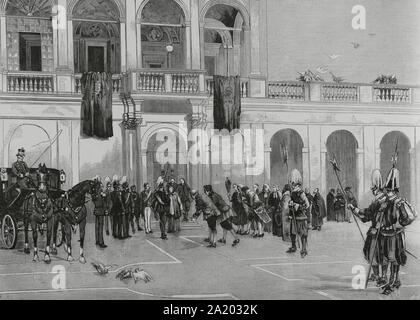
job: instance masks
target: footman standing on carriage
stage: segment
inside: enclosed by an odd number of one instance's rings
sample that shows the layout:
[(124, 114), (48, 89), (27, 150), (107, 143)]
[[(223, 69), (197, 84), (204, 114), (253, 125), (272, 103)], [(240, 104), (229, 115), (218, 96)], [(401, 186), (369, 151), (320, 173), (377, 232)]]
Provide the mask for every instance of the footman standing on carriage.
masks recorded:
[(291, 199), (289, 203), (289, 208), (290, 214), (289, 219), (291, 220), (290, 227), (290, 232), (292, 243), (292, 247), (286, 253), (293, 253), (297, 251), (296, 240), (300, 240), (301, 248), (301, 257), (304, 258), (308, 255), (307, 249), (308, 235), (308, 218), (309, 212), (308, 212), (310, 205), (305, 193), (302, 189), (302, 179), (300, 174), (297, 170), (293, 170), (291, 174), (290, 184), (292, 185)]

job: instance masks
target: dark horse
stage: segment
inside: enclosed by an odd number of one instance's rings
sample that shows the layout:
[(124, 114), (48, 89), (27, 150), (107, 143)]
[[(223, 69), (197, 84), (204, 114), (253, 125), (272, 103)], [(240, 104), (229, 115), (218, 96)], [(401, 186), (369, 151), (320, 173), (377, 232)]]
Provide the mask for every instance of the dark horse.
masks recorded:
[(68, 255), (67, 261), (71, 262), (73, 261), (71, 240), (73, 227), (79, 225), (80, 249), (80, 255), (79, 262), (85, 264), (86, 260), (84, 256), (84, 243), (87, 220), (86, 197), (87, 194), (96, 194), (100, 186), (99, 181), (88, 180), (78, 184), (64, 194), (61, 198), (56, 200), (57, 219), (54, 228), (56, 234), (58, 226), (58, 222), (62, 224), (64, 248)]
[(53, 227), (53, 202), (51, 199), (47, 189), (48, 176), (48, 171), (45, 164), (39, 166), (37, 173), (37, 178), (38, 184), (34, 191), (28, 193), (24, 199), (23, 206), (23, 215), (25, 239), (25, 244), (24, 251), (26, 254), (30, 254), (29, 245), (29, 225), (31, 225), (34, 248), (34, 254), (33, 261), (36, 262), (39, 260), (38, 251), (38, 231), (45, 223), (47, 226), (47, 244), (44, 258), (44, 262), (49, 263), (51, 262), (50, 255), (50, 249)]

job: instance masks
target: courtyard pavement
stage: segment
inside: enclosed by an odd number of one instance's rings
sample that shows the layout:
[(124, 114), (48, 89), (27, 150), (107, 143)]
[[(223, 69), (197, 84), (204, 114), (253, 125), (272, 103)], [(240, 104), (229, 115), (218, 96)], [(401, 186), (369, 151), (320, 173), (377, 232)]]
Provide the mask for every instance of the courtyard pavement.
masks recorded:
[[(228, 235), (228, 244), (219, 246), (215, 249), (206, 248), (204, 239), (207, 235), (206, 225), (201, 221), (182, 225), (182, 231), (177, 235), (169, 235), (169, 241), (159, 239), (158, 224), (154, 223), (154, 234), (146, 236), (143, 232), (138, 232), (130, 239), (122, 241), (106, 237), (107, 249), (102, 250), (94, 246), (94, 224), (87, 224), (86, 255), (88, 263), (83, 265), (77, 261), (79, 254), (77, 235), (73, 235), (73, 251), (76, 262), (68, 263), (63, 248), (59, 248), (59, 255), (52, 256), (53, 262), (48, 265), (43, 262), (32, 263), (32, 255), (23, 254), (23, 234), (19, 234), (17, 248), (13, 250), (0, 249), (0, 299), (165, 299), (186, 300), (190, 299), (233, 300), (281, 299), (294, 300), (306, 299), (327, 300), (358, 299), (420, 299), (420, 262), (409, 256), (407, 266), (403, 268), (401, 278), (403, 285), (398, 291), (389, 296), (380, 295), (378, 289), (372, 284), (365, 290), (357, 290), (357, 273), (368, 267), (362, 256), (362, 240), (355, 224), (327, 222), (321, 232), (310, 230), (309, 243), (309, 255), (303, 260), (298, 253), (290, 255), (285, 253), (290, 245), (267, 233), (264, 238), (254, 239), (249, 236), (243, 236), (238, 247), (230, 247), (233, 239)], [(114, 277), (124, 266), (138, 266), (151, 274), (154, 280), (148, 283), (129, 281), (122, 282)], [(418, 221), (407, 229), (407, 247), (415, 256), (420, 257), (420, 224)], [(107, 276), (99, 276), (90, 264), (94, 261), (116, 265)], [(65, 270), (65, 290), (55, 290), (52, 284), (56, 276), (57, 265)], [(41, 236), (39, 248), (45, 248), (45, 236)], [(362, 231), (366, 233), (367, 227), (362, 225)], [(44, 253), (40, 252), (41, 260)]]

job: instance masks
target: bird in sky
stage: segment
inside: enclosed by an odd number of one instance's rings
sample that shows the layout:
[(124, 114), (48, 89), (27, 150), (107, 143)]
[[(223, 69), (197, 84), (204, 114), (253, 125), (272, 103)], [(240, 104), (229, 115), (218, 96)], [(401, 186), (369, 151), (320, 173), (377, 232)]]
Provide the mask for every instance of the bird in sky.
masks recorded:
[(331, 60), (335, 60), (341, 57), (342, 56), (337, 54), (333, 54), (331, 55), (327, 55)]
[(351, 42), (352, 46), (353, 44), (354, 49), (358, 49), (360, 46), (360, 44), (355, 42)]

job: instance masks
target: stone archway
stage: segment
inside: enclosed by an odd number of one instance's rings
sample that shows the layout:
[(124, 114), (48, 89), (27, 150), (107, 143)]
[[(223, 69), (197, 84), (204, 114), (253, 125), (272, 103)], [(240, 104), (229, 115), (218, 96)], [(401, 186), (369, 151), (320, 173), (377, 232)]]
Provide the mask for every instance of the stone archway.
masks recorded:
[(334, 189), (338, 189), (339, 185), (334, 171), (329, 161), (335, 158), (341, 171), (339, 173), (343, 188), (350, 187), (353, 193), (357, 198), (359, 189), (359, 180), (357, 164), (357, 154), (358, 144), (357, 140), (353, 134), (346, 130), (340, 130), (331, 133), (327, 140), (326, 145), (327, 150), (326, 159), (327, 168), (326, 169), (326, 190)]
[[(276, 184), (282, 187), (288, 183), (289, 176), (292, 170), (297, 169), (301, 174), (303, 179), (304, 174), (303, 171), (303, 153), (304, 143), (302, 138), (297, 131), (290, 129), (284, 129), (277, 132), (272, 138), (270, 143), (271, 151), (270, 178), (271, 184)], [(303, 183), (308, 183), (307, 181), (303, 181)]]
[(25, 160), (29, 166), (33, 165), (37, 165), (40, 163), (45, 163), (47, 167), (52, 167), (52, 153), (51, 149), (43, 155), (42, 154), (45, 149), (51, 142), (51, 138), (45, 129), (40, 126), (29, 124), (22, 124), (13, 130), (8, 145), (8, 151), (9, 167), (15, 161), (17, 150), (23, 147), (26, 151), (26, 158)]
[[(164, 128), (153, 132), (149, 136), (146, 143), (147, 147), (145, 157), (146, 163), (143, 163), (143, 166), (146, 171), (146, 175), (143, 179), (143, 182), (147, 182), (154, 186), (162, 171), (163, 171), (168, 178), (173, 178), (177, 181), (181, 178), (185, 178), (188, 182), (188, 165), (185, 160), (185, 154), (183, 137), (173, 130), (168, 128)], [(143, 170), (143, 176), (145, 171)]]
[(89, 71), (102, 72), (109, 72), (116, 74), (121, 73), (121, 44), (120, 42), (121, 30), (120, 22), (121, 18), (119, 6), (112, 0), (106, 0), (102, 1), (94, 0), (80, 0), (74, 6), (72, 10), (73, 32), (74, 60), (75, 73), (81, 73)]
[(412, 160), (411, 157), (415, 155), (410, 155), (411, 144), (408, 138), (404, 133), (397, 131), (393, 131), (387, 133), (382, 139), (380, 145), (381, 154), (380, 155), (380, 168), (384, 183), (385, 183), (388, 174), (392, 166), (392, 159), (397, 149), (398, 155), (397, 167), (400, 172), (400, 195), (405, 198), (411, 200), (411, 184), (414, 174), (411, 170), (410, 164)]

